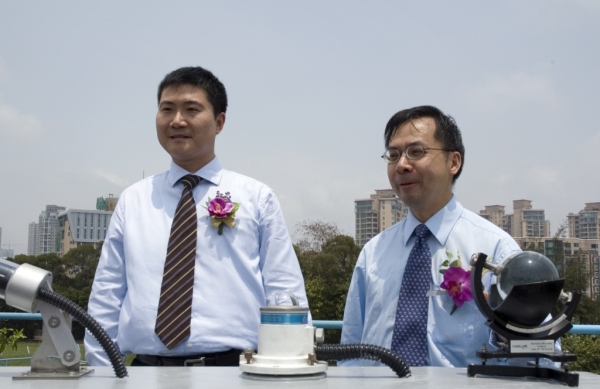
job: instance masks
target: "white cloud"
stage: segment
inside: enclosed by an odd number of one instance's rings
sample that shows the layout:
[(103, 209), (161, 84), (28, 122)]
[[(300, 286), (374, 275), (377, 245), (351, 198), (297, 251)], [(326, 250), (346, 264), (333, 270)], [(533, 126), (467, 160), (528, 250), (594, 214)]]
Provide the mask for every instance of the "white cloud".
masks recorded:
[(535, 105), (540, 105), (551, 112), (559, 107), (559, 97), (554, 85), (551, 80), (541, 75), (533, 75), (523, 72), (518, 72), (510, 75), (500, 76), (496, 76), (468, 88), (463, 92), (473, 106), (489, 110), (498, 112), (513, 111), (516, 107)]
[(0, 102), (0, 137), (11, 139), (24, 140), (34, 139), (38, 137), (42, 134), (43, 130), (42, 122), (32, 115), (28, 114), (23, 114), (16, 109), (10, 106)]
[(98, 169), (97, 169), (93, 171), (96, 174), (100, 177), (113, 184), (123, 188), (128, 186), (129, 184), (127, 180), (116, 175), (115, 174)]

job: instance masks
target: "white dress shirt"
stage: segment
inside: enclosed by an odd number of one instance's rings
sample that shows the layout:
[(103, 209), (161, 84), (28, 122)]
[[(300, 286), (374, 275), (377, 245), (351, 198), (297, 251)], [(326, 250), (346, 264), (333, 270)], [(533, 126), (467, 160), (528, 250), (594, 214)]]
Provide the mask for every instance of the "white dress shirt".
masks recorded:
[[(352, 279), (345, 309), (341, 343), (365, 343), (390, 349), (400, 289), (407, 260), (416, 239), (413, 231), (420, 223), (410, 212), (405, 219), (374, 237), (364, 247), (359, 257)], [(439, 267), (448, 257), (447, 252), (452, 254), (454, 261), (460, 253), (463, 269), (469, 269), (470, 255), (481, 252), (487, 254), (494, 263), (502, 262), (510, 255), (521, 250), (516, 242), (505, 232), (480, 216), (467, 210), (453, 197), (450, 202), (425, 223), (432, 233), (427, 240), (432, 256), (431, 274), (432, 278), (430, 290), (439, 291), (443, 278)], [(429, 296), (427, 331), (428, 351), (428, 366), (465, 367), (469, 363), (481, 363), (474, 353), (485, 343), (489, 345), (490, 331), (485, 324), (486, 320), (478, 309), (474, 300), (465, 303), (450, 316), (454, 303), (448, 294)], [(351, 360), (340, 363), (344, 365), (378, 365), (377, 361)], [(489, 285), (490, 280), (483, 283)]]
[[(178, 180), (189, 173), (174, 163), (167, 172), (146, 178), (126, 189), (120, 196), (107, 233), (92, 289), (88, 310), (116, 343), (122, 353), (179, 356), (257, 347), (257, 335), (260, 318), (259, 308), (265, 306), (268, 298), (279, 292), (291, 292), (297, 297), (301, 306), (307, 306), (303, 277), (276, 196), (269, 187), (253, 179), (223, 169), (216, 158), (195, 173), (203, 179), (193, 190), (198, 216), (198, 232), (191, 328), (191, 336), (170, 351), (165, 347), (154, 331), (168, 241), (174, 213), (184, 187)], [(232, 201), (241, 204), (235, 215), (236, 227), (224, 226), (222, 235), (213, 227), (206, 208), (208, 198), (215, 198), (217, 191), (230, 193)], [(107, 365), (109, 360), (97, 341), (88, 332), (85, 337), (86, 359), (92, 365)]]

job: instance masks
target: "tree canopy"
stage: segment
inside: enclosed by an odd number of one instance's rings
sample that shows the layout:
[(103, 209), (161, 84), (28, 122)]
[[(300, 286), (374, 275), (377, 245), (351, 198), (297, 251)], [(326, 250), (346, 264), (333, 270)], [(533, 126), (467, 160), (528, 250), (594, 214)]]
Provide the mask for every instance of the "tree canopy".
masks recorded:
[[(299, 224), (294, 235), (295, 239), (295, 248), (304, 278), (312, 318), (320, 320), (339, 320), (343, 319), (346, 298), (354, 268), (360, 251), (360, 246), (356, 245), (352, 237), (341, 234), (339, 230), (335, 224), (318, 221), (306, 221)], [(340, 331), (328, 331), (327, 342), (339, 342)]]
[(53, 275), (52, 287), (55, 292), (73, 301), (86, 310), (93, 280), (100, 255), (101, 248), (95, 248), (91, 245), (83, 245), (70, 251), (61, 258), (55, 253), (33, 256), (19, 255), (15, 257), (14, 262), (19, 264), (28, 263), (34, 266), (50, 271)]

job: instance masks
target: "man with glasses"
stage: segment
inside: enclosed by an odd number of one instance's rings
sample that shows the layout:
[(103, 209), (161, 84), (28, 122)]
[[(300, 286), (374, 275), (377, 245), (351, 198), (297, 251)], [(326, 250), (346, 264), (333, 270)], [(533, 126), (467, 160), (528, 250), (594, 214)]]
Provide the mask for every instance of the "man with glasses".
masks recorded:
[[(457, 260), (452, 273), (469, 269), (469, 258), (473, 253), (482, 252), (491, 257), (493, 262), (501, 262), (511, 254), (520, 251), (519, 246), (507, 233), (478, 215), (463, 208), (453, 194), (452, 189), (463, 168), (465, 154), (461, 133), (453, 118), (431, 106), (422, 106), (399, 111), (388, 122), (384, 135), (386, 150), (382, 157), (387, 164), (388, 178), (395, 193), (409, 209), (408, 217), (370, 240), (364, 247), (357, 262), (346, 303), (343, 326), (342, 344), (356, 343), (373, 344), (390, 349), (399, 355), (411, 366), (465, 367), (470, 363), (480, 363), (474, 354), (484, 343), (491, 350), (489, 329), (485, 325), (485, 320), (463, 283), (458, 282), (451, 285), (452, 293), (460, 291), (462, 300), (457, 304), (449, 294), (441, 271)], [(374, 361), (352, 360), (341, 363), (345, 365), (378, 365)], [(484, 283), (489, 287), (490, 279), (484, 279)]]

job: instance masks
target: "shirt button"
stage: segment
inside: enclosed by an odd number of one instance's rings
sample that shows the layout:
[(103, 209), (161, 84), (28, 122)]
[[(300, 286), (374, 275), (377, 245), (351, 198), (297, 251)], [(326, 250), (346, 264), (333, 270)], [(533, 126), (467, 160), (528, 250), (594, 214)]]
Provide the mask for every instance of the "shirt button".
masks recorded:
[(193, 343), (188, 343), (187, 346), (188, 348), (192, 348), (193, 347)]

